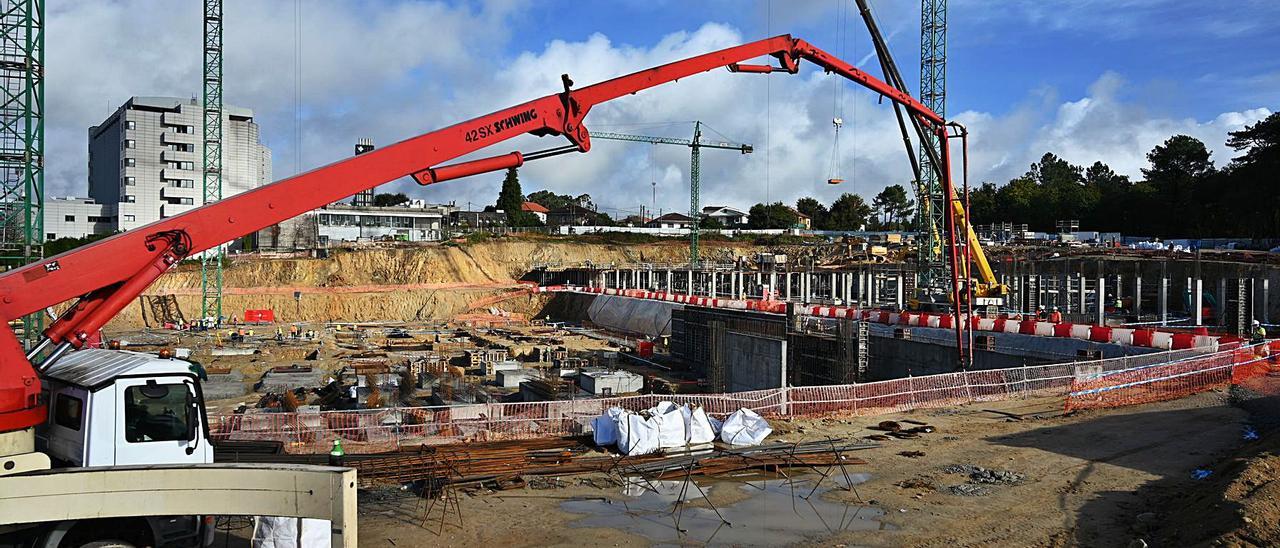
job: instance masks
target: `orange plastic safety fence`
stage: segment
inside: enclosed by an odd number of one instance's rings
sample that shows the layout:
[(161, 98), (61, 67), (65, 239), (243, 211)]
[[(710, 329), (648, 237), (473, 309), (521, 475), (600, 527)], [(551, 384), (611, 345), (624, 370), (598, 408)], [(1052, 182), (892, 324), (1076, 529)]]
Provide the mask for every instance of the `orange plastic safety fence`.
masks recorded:
[(1072, 410), (1116, 407), (1176, 399), (1220, 386), (1265, 374), (1272, 359), (1268, 357), (1270, 344), (1236, 346), (1232, 349), (1177, 360), (1167, 363), (1100, 372), (1083, 372), (1073, 381), (1066, 403), (1066, 409)]
[(1092, 361), (1005, 369), (960, 372), (848, 385), (795, 387), (722, 394), (646, 395), (578, 400), (523, 403), (503, 403), (307, 413), (254, 413), (210, 416), (212, 435), (219, 440), (269, 440), (283, 442), (290, 453), (326, 452), (337, 438), (348, 452), (358, 453), (394, 450), (399, 447), (462, 442), (541, 438), (584, 434), (590, 432), (590, 421), (612, 406), (637, 411), (654, 406), (661, 401), (702, 406), (711, 416), (723, 417), (745, 407), (767, 416), (812, 416), (833, 414), (871, 416), (917, 409), (952, 406), (972, 402), (1073, 394), (1069, 404), (1077, 408), (1176, 397), (1207, 383), (1221, 383), (1231, 380), (1232, 365), (1247, 362), (1251, 351), (1241, 350), (1214, 353), (1177, 351)]

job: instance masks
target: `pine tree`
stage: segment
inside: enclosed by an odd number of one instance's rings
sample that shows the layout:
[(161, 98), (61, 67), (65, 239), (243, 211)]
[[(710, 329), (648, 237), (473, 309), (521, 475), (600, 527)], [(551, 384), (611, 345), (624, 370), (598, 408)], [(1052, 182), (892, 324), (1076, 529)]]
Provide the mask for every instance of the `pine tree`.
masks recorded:
[(522, 206), (525, 200), (520, 185), (516, 168), (509, 168), (503, 181), (501, 190), (496, 203), (496, 208), (505, 212), (509, 226), (526, 226), (531, 223), (524, 222), (527, 216), (522, 210)]

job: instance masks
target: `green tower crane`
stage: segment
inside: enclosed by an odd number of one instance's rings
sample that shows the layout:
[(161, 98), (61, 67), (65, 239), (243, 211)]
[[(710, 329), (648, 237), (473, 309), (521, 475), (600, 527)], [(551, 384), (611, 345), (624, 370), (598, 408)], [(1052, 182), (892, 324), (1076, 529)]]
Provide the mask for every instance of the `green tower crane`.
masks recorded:
[(701, 148), (736, 150), (743, 154), (748, 154), (754, 152), (754, 147), (748, 144), (714, 141), (703, 141), (702, 136), (702, 122), (695, 120), (693, 139), (659, 137), (603, 132), (592, 132), (590, 137), (597, 139), (686, 146), (691, 148), (690, 181), (690, 217), (692, 221), (690, 233), (690, 266), (699, 264), (699, 246), (700, 180), (700, 152)]
[[(223, 98), (222, 82), (223, 68), (223, 0), (204, 0), (203, 84), (203, 203), (208, 204), (222, 199), (222, 178)], [(222, 265), (226, 250), (222, 245), (202, 253), (201, 260), (202, 293), (201, 308), (202, 319), (211, 319), (215, 327), (222, 323), (222, 292), (223, 278)]]

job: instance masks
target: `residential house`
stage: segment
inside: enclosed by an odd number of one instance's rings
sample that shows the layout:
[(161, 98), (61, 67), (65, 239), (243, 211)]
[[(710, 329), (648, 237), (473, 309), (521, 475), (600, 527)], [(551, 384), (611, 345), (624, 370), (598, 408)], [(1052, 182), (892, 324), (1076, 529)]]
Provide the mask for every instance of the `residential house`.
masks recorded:
[(454, 226), (466, 228), (476, 228), (497, 227), (506, 226), (507, 222), (507, 218), (505, 212), (501, 210), (494, 211), (455, 211), (450, 214), (450, 219)]
[(807, 230), (812, 230), (812, 218), (792, 208), (791, 207), (791, 211), (797, 215), (797, 219), (796, 228), (799, 228)]
[(707, 206), (702, 208), (701, 214), (703, 218), (714, 219), (726, 228), (736, 228), (745, 226), (749, 218), (749, 214), (735, 208), (727, 206)]
[(547, 222), (549, 210), (544, 206), (535, 202), (525, 201), (521, 206), (522, 211), (532, 213), (541, 222), (545, 224)]
[(690, 229), (694, 221), (690, 217), (682, 214), (673, 212), (661, 216), (650, 221), (646, 226), (651, 228), (670, 229)]
[(564, 207), (549, 211), (547, 215), (547, 224), (550, 226), (586, 226), (598, 224), (598, 216), (597, 212), (591, 209), (574, 204), (570, 204)]

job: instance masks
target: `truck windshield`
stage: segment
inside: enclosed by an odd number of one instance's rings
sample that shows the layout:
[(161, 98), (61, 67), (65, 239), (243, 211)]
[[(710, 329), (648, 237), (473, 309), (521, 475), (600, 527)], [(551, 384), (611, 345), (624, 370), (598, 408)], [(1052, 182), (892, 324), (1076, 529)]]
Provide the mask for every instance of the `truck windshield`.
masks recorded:
[(125, 389), (125, 437), (128, 442), (176, 441), (186, 441), (188, 436), (187, 419), (185, 410), (187, 389), (183, 383), (143, 386), (132, 386)]

